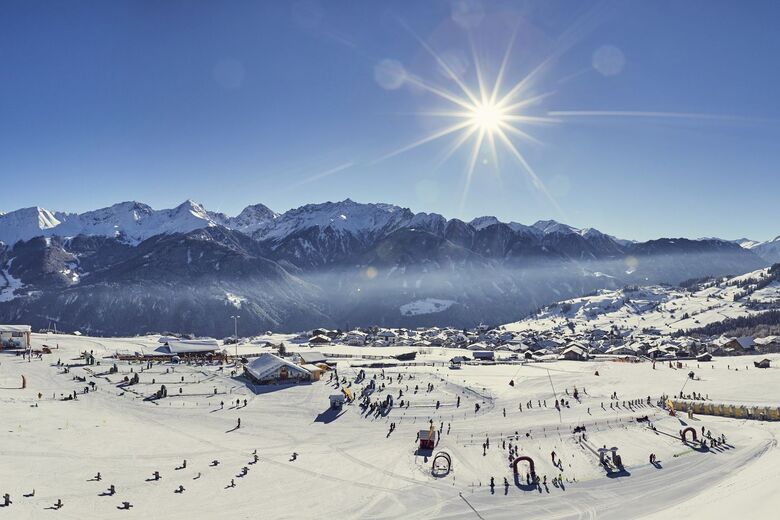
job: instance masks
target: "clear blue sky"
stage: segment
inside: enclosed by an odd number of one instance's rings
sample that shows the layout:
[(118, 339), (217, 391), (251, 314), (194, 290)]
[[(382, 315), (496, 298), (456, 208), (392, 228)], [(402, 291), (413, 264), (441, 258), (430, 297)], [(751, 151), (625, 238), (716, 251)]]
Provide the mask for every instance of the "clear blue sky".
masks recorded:
[[(83, 211), (126, 200), (140, 200), (157, 208), (170, 207), (192, 197), (210, 209), (234, 214), (247, 204), (262, 202), (278, 212), (307, 203), (334, 200), (382, 201), (467, 219), (486, 214), (526, 223), (552, 218), (630, 238), (676, 236), (768, 239), (780, 234), (780, 146), (780, 99), (777, 95), (780, 3), (773, 1), (721, 1), (510, 2), (392, 1), (214, 2), (196, 1), (5, 1), (0, 4), (0, 176), (3, 188), (2, 211), (36, 205), (58, 210)], [(467, 196), (462, 200), (469, 152), (463, 148), (439, 164), (452, 139), (445, 138), (378, 162), (379, 158), (440, 128), (443, 120), (418, 114), (447, 106), (439, 98), (409, 84), (388, 84), (382, 60), (394, 60), (410, 73), (454, 92), (459, 87), (445, 76), (413, 34), (442, 54), (470, 87), (477, 85), (468, 34), (488, 72), (495, 72), (514, 29), (518, 35), (505, 77), (508, 88), (551, 55), (558, 57), (534, 80), (530, 94), (554, 92), (532, 108), (538, 114), (560, 111), (623, 111), (706, 115), (691, 117), (562, 117), (555, 125), (523, 127), (542, 144), (513, 139), (556, 202), (544, 197), (510, 155), (500, 151), (497, 166), (486, 147), (480, 153)]]

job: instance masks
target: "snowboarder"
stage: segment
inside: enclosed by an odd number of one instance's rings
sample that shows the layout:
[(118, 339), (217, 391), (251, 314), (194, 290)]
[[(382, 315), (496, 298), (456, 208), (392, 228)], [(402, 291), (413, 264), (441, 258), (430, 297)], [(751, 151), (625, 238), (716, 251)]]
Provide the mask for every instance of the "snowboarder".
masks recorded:
[(4, 507), (8, 507), (12, 502), (10, 498), (10, 494), (9, 493), (5, 493), (3, 496), (3, 499)]

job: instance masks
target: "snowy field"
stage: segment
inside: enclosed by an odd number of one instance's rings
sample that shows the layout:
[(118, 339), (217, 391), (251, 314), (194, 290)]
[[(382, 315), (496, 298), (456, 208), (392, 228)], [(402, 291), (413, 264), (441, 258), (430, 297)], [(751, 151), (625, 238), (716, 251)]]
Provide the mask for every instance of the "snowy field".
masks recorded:
[[(107, 373), (115, 361), (105, 358), (118, 350), (154, 350), (158, 337), (117, 339), (33, 335), (33, 344), (53, 347), (53, 353), (31, 361), (0, 352), (0, 494), (9, 493), (13, 504), (0, 508), (2, 518), (141, 519), (288, 518), (444, 518), (448, 519), (553, 518), (730, 518), (749, 510), (754, 518), (775, 518), (780, 457), (777, 445), (780, 424), (703, 416), (670, 417), (655, 405), (661, 394), (700, 393), (720, 402), (780, 404), (780, 368), (755, 369), (749, 356), (675, 368), (608, 361), (478, 365), (449, 369), (446, 360), (464, 351), (430, 348), (417, 355), (415, 365), (365, 369), (367, 380), (354, 382), (361, 368), (378, 361), (359, 357), (400, 353), (410, 348), (360, 348), (331, 345), (320, 350), (332, 354), (357, 356), (338, 358), (338, 372), (357, 394), (376, 375), (378, 388), (372, 400), (391, 394), (396, 404), (386, 416), (364, 413), (356, 401), (338, 414), (328, 412), (328, 396), (340, 390), (327, 372), (319, 382), (298, 386), (254, 386), (232, 374), (233, 365), (198, 366), (117, 362), (118, 373)], [(442, 477), (432, 475), (430, 453), (417, 454), (417, 432), (428, 429), (431, 420), (440, 434), (433, 455), (444, 450), (452, 457), (452, 470)], [(727, 437), (727, 445), (703, 451), (679, 441), (678, 432), (687, 425)], [(522, 461), (517, 482), (510, 466), (509, 442), (519, 455), (531, 456), (543, 481), (538, 487), (526, 485), (527, 466)], [(594, 451), (603, 446), (617, 448), (626, 470), (607, 472)], [(93, 351), (101, 365), (85, 367), (79, 353)], [(144, 400), (165, 383), (170, 397), (156, 401)], [(117, 383), (137, 373), (141, 382), (124, 390)], [(249, 355), (264, 351), (257, 345), (241, 345), (238, 352)], [(578, 425), (586, 426), (586, 440), (571, 431)], [(635, 419), (646, 416), (653, 422), (655, 432)], [(554, 406), (556, 396), (569, 402), (558, 412)], [(649, 464), (649, 453), (656, 453), (658, 465)], [(81, 394), (90, 381), (97, 390)], [(60, 400), (76, 390), (77, 400)], [(309, 349), (287, 343), (289, 351)], [(773, 364), (780, 367), (780, 356), (772, 355)], [(690, 369), (701, 379), (687, 379)], [(71, 367), (67, 374), (57, 361)], [(28, 388), (19, 388), (24, 375)]]

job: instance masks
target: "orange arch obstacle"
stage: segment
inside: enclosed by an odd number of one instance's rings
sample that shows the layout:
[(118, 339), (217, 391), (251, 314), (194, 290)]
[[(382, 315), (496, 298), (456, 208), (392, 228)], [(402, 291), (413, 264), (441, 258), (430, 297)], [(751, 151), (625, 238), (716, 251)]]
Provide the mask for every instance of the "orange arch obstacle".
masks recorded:
[(515, 475), (518, 475), (518, 464), (523, 461), (527, 462), (529, 466), (531, 475), (535, 477), (535, 466), (534, 462), (531, 457), (525, 456), (520, 456), (515, 459), (512, 463), (513, 471)]
[(692, 427), (687, 427), (681, 431), (681, 440), (686, 443), (689, 442), (687, 435), (688, 433), (692, 434), (693, 442), (697, 442), (697, 437), (696, 430)]

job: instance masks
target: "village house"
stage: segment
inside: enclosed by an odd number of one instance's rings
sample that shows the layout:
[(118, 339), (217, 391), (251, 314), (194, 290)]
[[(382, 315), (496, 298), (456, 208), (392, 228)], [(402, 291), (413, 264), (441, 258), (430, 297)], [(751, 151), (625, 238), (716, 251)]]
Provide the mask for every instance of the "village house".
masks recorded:
[(330, 344), (331, 340), (328, 336), (320, 334), (321, 335), (316, 335), (310, 338), (308, 341), (309, 344)]
[(377, 339), (381, 341), (386, 345), (395, 345), (398, 340), (398, 335), (394, 331), (387, 329), (379, 331), (376, 335)]
[(495, 359), (493, 351), (474, 351), (472, 353), (474, 360), (488, 361), (492, 361)]
[(756, 338), (754, 342), (756, 350), (761, 353), (775, 353), (780, 352), (780, 337), (776, 336), (768, 336), (763, 338)]
[(636, 356), (640, 355), (637, 348), (633, 346), (623, 345), (618, 346), (614, 346), (609, 348), (604, 353), (610, 355), (624, 356), (625, 355)]
[(588, 353), (586, 349), (581, 345), (573, 344), (562, 351), (561, 355), (561, 359), (569, 360), (584, 361), (588, 359)]
[(316, 365), (321, 363), (323, 364), (327, 364), (327, 359), (324, 354), (314, 351), (302, 351), (295, 354), (295, 357), (300, 365), (309, 364)]

